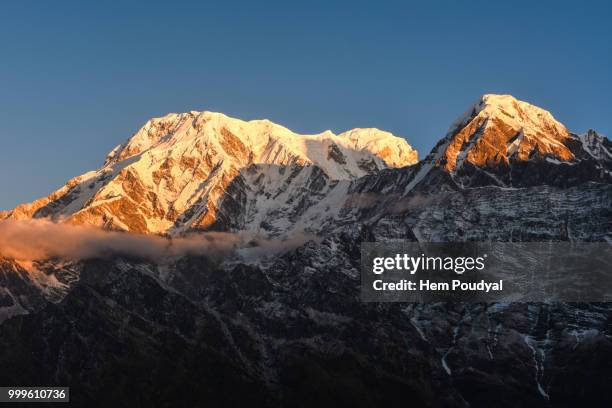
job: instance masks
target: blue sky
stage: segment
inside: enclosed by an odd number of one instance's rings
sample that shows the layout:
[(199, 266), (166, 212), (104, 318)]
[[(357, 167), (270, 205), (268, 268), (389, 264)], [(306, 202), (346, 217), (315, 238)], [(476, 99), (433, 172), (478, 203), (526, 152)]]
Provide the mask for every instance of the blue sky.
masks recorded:
[(604, 2), (469, 1), (377, 2), (372, 1), (242, 2), (114, 2), (26, 1), (3, 3), (0, 18), (0, 208), (6, 209), (49, 193), (72, 177), (100, 166), (106, 153), (137, 130), (149, 117), (187, 110), (213, 110), (244, 119), (267, 118), (299, 132), (312, 133), (330, 129), (337, 132), (356, 127), (377, 127), (405, 137), (424, 156), (458, 116), (483, 93), (509, 93), (547, 109), (576, 133), (592, 127), (608, 135), (612, 134), (612, 24), (612, 7)]

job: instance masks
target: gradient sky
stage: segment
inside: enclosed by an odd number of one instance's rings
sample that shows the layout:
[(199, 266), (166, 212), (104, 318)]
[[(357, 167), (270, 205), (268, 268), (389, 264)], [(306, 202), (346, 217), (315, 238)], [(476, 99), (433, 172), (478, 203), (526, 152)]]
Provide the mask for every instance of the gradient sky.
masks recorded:
[(267, 118), (304, 134), (330, 129), (337, 132), (356, 127), (377, 127), (405, 137), (424, 156), (458, 116), (483, 93), (507, 93), (545, 108), (576, 133), (592, 128), (610, 136), (612, 132), (612, 7), (605, 2), (475, 1), (372, 2), (292, 1), (139, 2), (65, 1), (3, 2), (0, 17), (0, 208), (6, 209), (44, 195), (63, 185), (69, 178), (99, 167), (108, 151), (131, 136), (149, 117), (189, 110), (213, 110), (244, 119)]

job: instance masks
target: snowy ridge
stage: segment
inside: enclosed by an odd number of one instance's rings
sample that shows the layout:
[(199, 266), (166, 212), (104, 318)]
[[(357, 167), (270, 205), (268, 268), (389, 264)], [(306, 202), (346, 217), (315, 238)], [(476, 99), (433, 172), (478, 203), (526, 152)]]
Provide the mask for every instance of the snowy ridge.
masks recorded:
[(592, 157), (598, 160), (607, 161), (612, 161), (612, 143), (604, 136), (591, 129), (584, 134), (580, 135), (579, 137), (586, 152)]
[[(0, 215), (4, 218), (47, 217), (68, 222), (141, 233), (179, 233), (192, 229), (225, 228), (219, 225), (221, 203), (232, 193), (240, 200), (254, 184), (245, 184), (245, 177), (253, 181), (252, 174), (261, 174), (270, 184), (265, 190), (269, 197), (279, 200), (279, 194), (288, 189), (287, 182), (295, 193), (284, 194), (297, 211), (302, 211), (308, 194), (333, 181), (354, 179), (387, 168), (408, 166), (417, 162), (417, 152), (403, 139), (377, 129), (356, 129), (337, 135), (330, 131), (312, 135), (300, 135), (267, 120), (242, 121), (219, 113), (194, 111), (151, 119), (127, 141), (110, 151), (102, 168), (75, 178), (53, 194)], [(301, 170), (308, 172), (309, 176), (296, 177)], [(310, 187), (298, 184), (300, 180), (309, 183)]]
[(47, 218), (131, 232), (175, 235), (195, 230), (245, 231), (270, 236), (320, 232), (353, 205), (351, 192), (369, 183), (381, 188), (377, 193), (408, 196), (416, 189), (434, 191), (450, 179), (461, 188), (492, 186), (509, 189), (540, 185), (565, 187), (591, 181), (611, 182), (612, 178), (612, 148), (608, 139), (592, 131), (580, 137), (571, 133), (547, 111), (507, 95), (485, 95), (459, 118), (426, 158), (415, 166), (395, 172), (388, 170), (417, 163), (417, 153), (401, 138), (377, 129), (354, 129), (337, 135), (330, 131), (312, 135), (301, 135), (267, 120), (241, 121), (220, 113), (190, 111), (151, 119), (128, 140), (109, 152), (103, 167), (75, 178), (50, 196), (1, 214), (0, 218)]
[[(556, 120), (550, 112), (517, 99), (510, 95), (497, 95), (489, 94), (483, 96), (452, 124), (446, 136), (438, 142), (429, 155), (416, 166), (412, 181), (403, 193), (408, 193), (423, 181), (428, 182), (433, 178), (430, 173), (434, 169), (445, 172), (462, 187), (473, 187), (492, 185), (507, 188), (527, 185), (548, 184), (578, 183), (594, 177), (593, 167), (597, 168), (603, 181), (609, 180), (612, 175), (610, 168), (612, 148), (608, 139), (592, 131), (580, 136), (570, 133), (565, 126)], [(570, 171), (568, 167), (578, 165), (575, 169)]]
[[(377, 129), (354, 129), (337, 135), (329, 130), (316, 135), (302, 135), (267, 120), (257, 120), (247, 121), (231, 118), (221, 113), (192, 111), (188, 113), (172, 114), (150, 120), (123, 145), (118, 146), (110, 152), (107, 158), (106, 165), (112, 164), (149, 150), (165, 151), (194, 145), (199, 142), (223, 142), (218, 135), (226, 139), (234, 135), (247, 151), (250, 156), (243, 158), (253, 163), (286, 165), (296, 161), (319, 166), (335, 179), (350, 178), (368, 173), (359, 164), (364, 160), (373, 159), (377, 169), (389, 167), (401, 167), (415, 163), (417, 159), (417, 152), (408, 145), (404, 139)], [(334, 146), (338, 147), (340, 155), (346, 163), (334, 158), (330, 151)], [(339, 162), (345, 166), (338, 166)]]

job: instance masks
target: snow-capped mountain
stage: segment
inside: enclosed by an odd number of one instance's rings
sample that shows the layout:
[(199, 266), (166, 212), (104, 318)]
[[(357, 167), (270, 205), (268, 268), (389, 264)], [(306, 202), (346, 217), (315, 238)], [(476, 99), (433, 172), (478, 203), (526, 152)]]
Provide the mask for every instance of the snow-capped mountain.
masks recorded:
[[(426, 240), (464, 240), (478, 227), (462, 220), (470, 214), (481, 222), (490, 216), (491, 227), (486, 234), (502, 241), (509, 230), (499, 228), (500, 217), (539, 216), (543, 208), (555, 211), (559, 221), (572, 211), (576, 218), (582, 210), (570, 210), (585, 201), (587, 215), (596, 210), (605, 212), (609, 201), (600, 186), (612, 184), (612, 148), (609, 140), (592, 131), (580, 137), (571, 133), (547, 111), (506, 95), (485, 95), (451, 126), (446, 136), (437, 144), (426, 158), (415, 165), (399, 169), (385, 169), (354, 180), (342, 180), (318, 189), (311, 189), (302, 206), (279, 205), (268, 199), (276, 196), (277, 183), (264, 182), (260, 186), (258, 176), (245, 176), (238, 189), (230, 189), (220, 204), (220, 212), (224, 214), (222, 229), (232, 231), (249, 230), (287, 236), (300, 232), (322, 234), (354, 222), (368, 220), (368, 224), (380, 225), (386, 214), (419, 221), (413, 228), (415, 235)], [(609, 224), (589, 226), (589, 231), (569, 230), (569, 238), (599, 240), (606, 236)], [(550, 226), (537, 231), (516, 225), (513, 234), (547, 237)], [(442, 224), (456, 225), (458, 233), (441, 232)], [(459, 216), (441, 216), (454, 206), (463, 213)], [(485, 230), (474, 235), (482, 237)], [(593, 191), (583, 196), (586, 189)], [(282, 199), (283, 204), (293, 200)], [(397, 226), (388, 225), (393, 231)]]
[(357, 129), (336, 135), (328, 131), (317, 135), (299, 135), (266, 120), (246, 122), (211, 112), (174, 114), (150, 120), (125, 143), (112, 150), (101, 169), (75, 178), (50, 196), (1, 214), (0, 218), (50, 218), (132, 232), (176, 235), (189, 230), (243, 231), (258, 236), (289, 236), (296, 233), (318, 233), (333, 226), (343, 214), (364, 203), (364, 184), (373, 182), (386, 184), (383, 193), (403, 196), (426, 190), (438, 191), (454, 184), (463, 187), (526, 187), (542, 185), (571, 187), (589, 181), (612, 182), (612, 151), (609, 140), (593, 131), (581, 136), (571, 133), (547, 111), (506, 95), (485, 95), (452, 125), (447, 134), (423, 161), (399, 172), (399, 178), (389, 177), (388, 169), (416, 164), (417, 153), (402, 139), (375, 129)]
[[(312, 201), (325, 194), (340, 180), (354, 179), (387, 168), (403, 167), (417, 162), (417, 152), (403, 139), (377, 129), (354, 129), (338, 135), (328, 131), (315, 135), (300, 135), (267, 120), (243, 121), (212, 112), (188, 112), (151, 119), (125, 143), (115, 148), (108, 156), (102, 168), (72, 179), (63, 187), (49, 196), (22, 206), (0, 216), (18, 219), (46, 217), (65, 221), (139, 233), (167, 233), (174, 234), (193, 229), (210, 229), (225, 215), (219, 212), (219, 204), (229, 190), (246, 190), (238, 193), (247, 194), (255, 188), (267, 197), (255, 203), (259, 211), (276, 211), (270, 207), (287, 206), (299, 207), (294, 211), (301, 211)], [(267, 221), (256, 217), (261, 224)]]
[(510, 186), (554, 185), (568, 186), (592, 180), (612, 181), (612, 152), (609, 141), (592, 131), (582, 137), (570, 132), (547, 111), (526, 102), (520, 101), (509, 95), (485, 95), (451, 126), (447, 134), (423, 161), (417, 179), (421, 179), (433, 168), (441, 169), (463, 186), (481, 186), (485, 185)]
[(510, 164), (511, 160), (524, 161), (549, 157), (560, 161), (569, 162), (576, 159), (566, 144), (572, 137), (570, 132), (547, 111), (517, 99), (509, 95), (485, 95), (476, 103), (451, 127), (440, 163), (447, 171), (456, 173), (465, 165), (470, 164), (481, 167), (493, 167)]
[[(52, 261), (27, 263), (10, 260), (0, 263), (0, 306), (15, 316), (0, 324), (0, 367), (0, 383), (72, 384), (76, 401), (91, 406), (117, 405), (111, 394), (97, 399), (101, 387), (113, 386), (129, 395), (131, 405), (152, 405), (177, 400), (188, 406), (203, 405), (308, 406), (334, 400), (333, 406), (369, 406), (500, 407), (611, 406), (609, 364), (612, 357), (612, 307), (604, 304), (370, 304), (359, 301), (361, 241), (612, 241), (611, 141), (591, 130), (580, 137), (570, 132), (548, 112), (508, 96), (485, 95), (460, 118), (425, 159), (412, 166), (415, 154), (404, 142), (379, 131), (358, 130), (340, 135), (299, 136), (266, 121), (242, 122), (211, 113), (190, 113), (152, 120), (129, 141), (112, 151), (102, 169), (73, 182), (51, 197), (4, 215), (12, 218), (68, 215), (70, 221), (136, 231), (180, 233), (194, 227), (286, 238), (304, 232), (314, 238), (282, 251), (249, 258), (240, 253), (219, 262), (204, 256), (189, 256), (157, 262), (117, 257), (76, 262)], [(215, 391), (224, 386), (233, 391), (222, 395)]]

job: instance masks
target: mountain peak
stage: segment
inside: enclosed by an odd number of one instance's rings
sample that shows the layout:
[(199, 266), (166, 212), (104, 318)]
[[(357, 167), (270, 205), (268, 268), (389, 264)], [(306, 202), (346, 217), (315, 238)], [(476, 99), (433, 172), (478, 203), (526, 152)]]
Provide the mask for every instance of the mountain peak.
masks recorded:
[(406, 192), (411, 190), (425, 178), (437, 179), (429, 174), (433, 169), (445, 173), (461, 186), (528, 186), (542, 184), (561, 186), (573, 185), (586, 181), (609, 181), (612, 177), (612, 146), (609, 140), (592, 130), (581, 136), (573, 134), (548, 111), (508, 95), (487, 94), (479, 98), (450, 128), (445, 137), (440, 140), (425, 159), (417, 166)]
[(313, 143), (320, 143), (324, 141), (363, 153), (377, 156), (378, 152), (384, 152), (383, 157), (378, 157), (385, 161), (386, 166), (400, 167), (416, 163), (418, 154), (404, 139), (374, 128), (365, 129), (356, 128), (337, 135), (330, 130), (317, 134), (305, 135), (296, 133), (267, 119), (245, 121), (233, 118), (221, 113), (206, 111), (201, 112), (192, 111), (184, 113), (173, 113), (151, 119), (128, 140), (123, 144), (116, 147), (108, 154), (105, 165), (114, 164), (152, 149), (164, 149), (187, 143), (202, 145), (216, 144), (220, 138), (234, 138), (253, 154), (253, 160), (266, 162), (272, 159), (269, 155), (270, 144), (280, 144), (293, 156), (307, 162), (320, 163), (311, 156), (317, 156), (315, 151), (308, 147)]
[(542, 159), (547, 157), (564, 162), (571, 162), (575, 157), (565, 142), (573, 137), (563, 124), (557, 121), (548, 111), (508, 95), (485, 94), (470, 109), (455, 122), (444, 140), (443, 151), (440, 151), (439, 162), (446, 171), (456, 173), (463, 165), (471, 165), (479, 167), (489, 167), (508, 166), (511, 161), (522, 161)]
[(527, 102), (519, 100), (513, 96), (508, 94), (485, 94), (476, 101), (451, 127), (450, 132), (456, 131), (458, 127), (463, 127), (477, 117), (491, 118), (495, 118), (515, 127), (523, 127), (531, 129), (535, 129), (550, 128), (560, 134), (564, 134), (568, 133), (564, 125), (557, 121), (550, 112), (544, 109)]
[[(337, 135), (330, 131), (312, 135), (301, 135), (268, 120), (243, 121), (220, 113), (191, 111), (183, 113), (172, 113), (149, 120), (125, 142), (110, 151), (102, 168), (75, 178), (50, 196), (20, 207), (0, 217), (29, 218), (49, 217), (79, 224), (85, 224), (142, 233), (174, 233), (193, 228), (208, 228), (219, 223), (220, 218), (232, 222), (225, 213), (233, 208), (228, 202), (234, 200), (233, 207), (259, 204), (272, 221), (278, 221), (281, 208), (294, 218), (341, 180), (350, 180), (388, 168), (408, 166), (417, 162), (417, 153), (404, 139), (377, 129), (354, 129)], [(263, 218), (252, 221), (256, 227), (273, 230)]]

